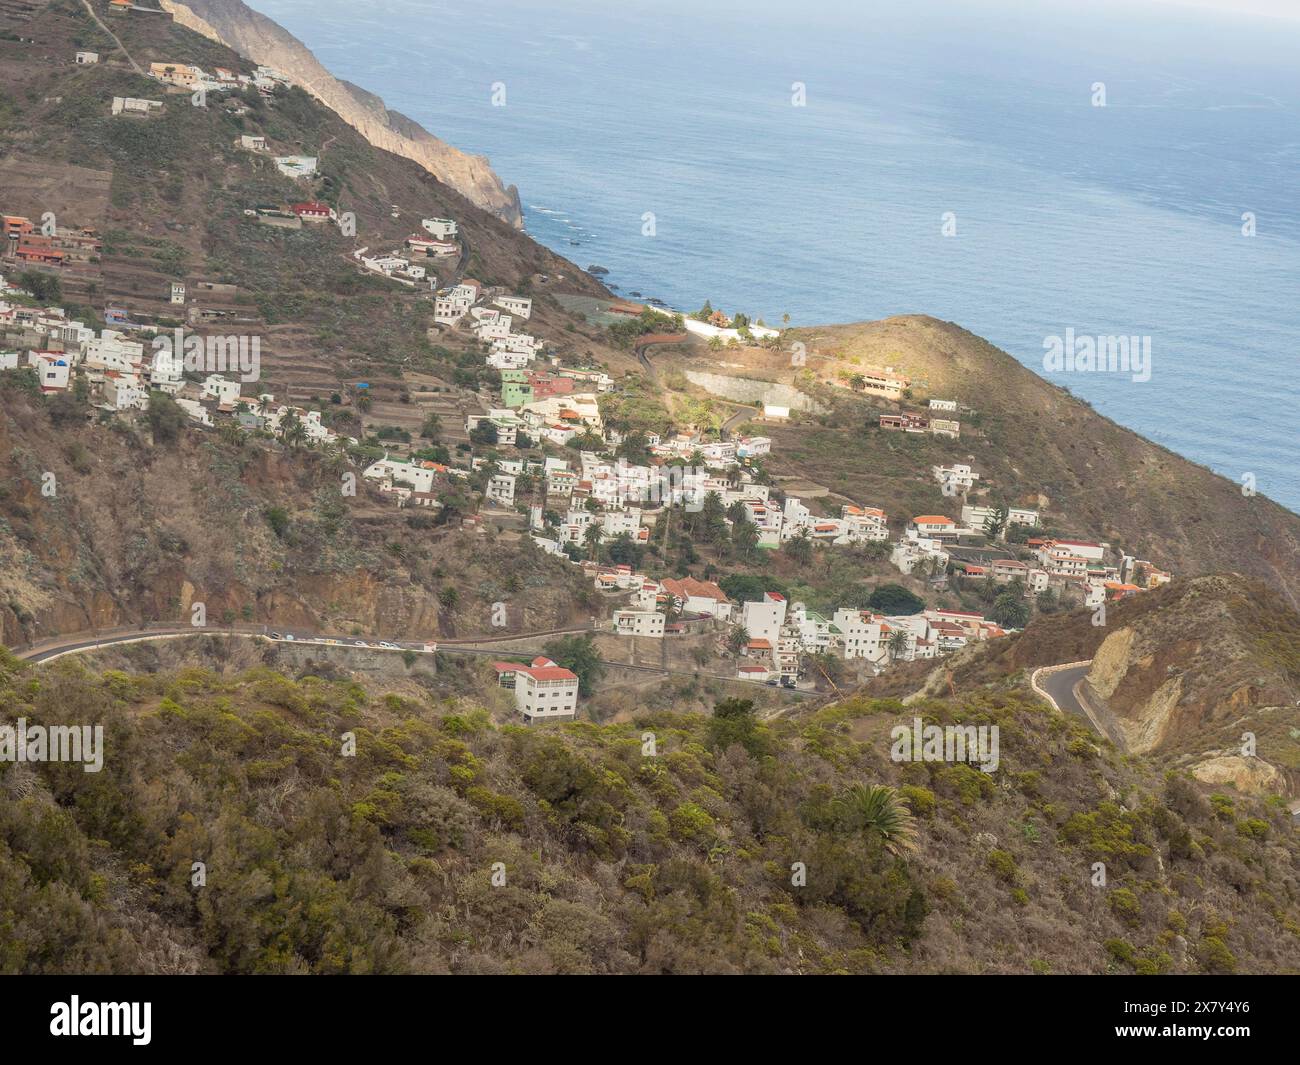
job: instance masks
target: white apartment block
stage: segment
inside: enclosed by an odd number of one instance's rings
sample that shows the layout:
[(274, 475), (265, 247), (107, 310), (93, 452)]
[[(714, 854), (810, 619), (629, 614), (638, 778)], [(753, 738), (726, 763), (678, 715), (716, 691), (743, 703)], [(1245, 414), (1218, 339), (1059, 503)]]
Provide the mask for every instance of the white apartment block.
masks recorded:
[(514, 500), (516, 477), (509, 473), (498, 473), (489, 480), (486, 486), (485, 493), (487, 499), (501, 506), (508, 507), (513, 506)]
[(497, 663), (496, 667), (503, 687), (513, 680), (516, 708), (527, 723), (542, 720), (571, 720), (576, 716), (579, 679), (573, 672), (544, 657), (537, 657), (527, 666), (510, 663)]
[(869, 612), (850, 608), (841, 608), (834, 613), (832, 622), (839, 631), (845, 659), (863, 658), (878, 663), (888, 655), (883, 632), (883, 619)]
[(625, 636), (645, 636), (653, 638), (663, 638), (665, 630), (665, 615), (656, 611), (644, 611), (624, 610), (613, 613), (613, 630), (616, 635)]
[(775, 648), (782, 626), (785, 622), (788, 604), (783, 595), (768, 591), (760, 601), (747, 602), (742, 605), (741, 624), (752, 640), (765, 639)]

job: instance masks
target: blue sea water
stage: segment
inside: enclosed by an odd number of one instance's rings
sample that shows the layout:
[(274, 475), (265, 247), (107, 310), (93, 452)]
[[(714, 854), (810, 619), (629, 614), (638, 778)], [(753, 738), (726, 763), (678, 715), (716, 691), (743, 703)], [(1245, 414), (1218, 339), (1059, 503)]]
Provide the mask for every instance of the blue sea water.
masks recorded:
[[(1300, 510), (1300, 23), (1160, 4), (926, 0), (855, 3), (713, 0), (500, 2), (470, 6), (400, 0), (254, 0), (254, 5), (301, 38), (333, 73), (361, 85), (463, 150), (486, 154), (505, 181), (519, 185), (529, 233), (582, 266), (603, 264), (613, 285), (690, 310), (705, 301), (776, 323), (813, 324), (926, 312), (982, 335), (1126, 426), (1237, 481), (1252, 473), (1261, 494)], [(1118, 374), (1044, 372), (1044, 340), (1070, 328), (1080, 335), (1148, 335), (1153, 348), (1149, 382)], [(806, 106), (792, 105), (794, 83), (806, 85)], [(492, 106), (493, 83), (505, 85), (505, 106)], [(1106, 107), (1093, 106), (1095, 83), (1104, 83)], [(947, 212), (955, 215), (956, 235), (942, 235)], [(655, 235), (643, 235), (645, 213), (654, 214)], [(1255, 218), (1255, 235), (1242, 233), (1247, 212)]]

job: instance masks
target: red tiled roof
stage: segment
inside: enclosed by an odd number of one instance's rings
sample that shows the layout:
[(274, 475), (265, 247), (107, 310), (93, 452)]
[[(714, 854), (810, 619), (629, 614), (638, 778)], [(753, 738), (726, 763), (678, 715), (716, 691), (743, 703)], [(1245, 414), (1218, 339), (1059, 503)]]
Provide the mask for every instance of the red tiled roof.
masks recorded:
[(519, 672), (527, 673), (536, 680), (577, 680), (576, 674), (566, 668), (555, 666), (542, 667), (521, 668)]
[(729, 598), (716, 583), (698, 580), (688, 577), (680, 579), (669, 578), (661, 581), (663, 588), (671, 594), (682, 599), (693, 597), (702, 598), (711, 598), (718, 602), (730, 602)]

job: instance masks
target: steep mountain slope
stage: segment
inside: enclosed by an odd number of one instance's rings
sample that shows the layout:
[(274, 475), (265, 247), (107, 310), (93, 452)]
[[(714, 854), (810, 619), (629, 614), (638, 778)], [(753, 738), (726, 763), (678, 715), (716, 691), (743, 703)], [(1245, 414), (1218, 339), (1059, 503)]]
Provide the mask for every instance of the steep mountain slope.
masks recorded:
[[(1044, 708), (1003, 694), (911, 707), (860, 699), (764, 725), (735, 703), (713, 715), (646, 713), (626, 726), (499, 729), (471, 700), (430, 693), (393, 694), (358, 680), (272, 672), (91, 673), (72, 661), (27, 671), (0, 649), (0, 702), (33, 725), (102, 721), (107, 745), (101, 773), (68, 764), (0, 765), (0, 972), (461, 973), (1157, 973), (1288, 972), (1300, 965), (1299, 843), (1283, 806), (1215, 793), (1178, 773), (1166, 777), (1095, 746), (1079, 728)], [(962, 763), (891, 761), (889, 730), (917, 714), (934, 724), (998, 725), (1001, 764), (992, 776)], [(901, 819), (872, 813), (879, 785)]]
[[(799, 384), (829, 408), (824, 416), (794, 425), (764, 427), (774, 441), (770, 469), (779, 475), (812, 480), (853, 501), (884, 507), (895, 522), (920, 514), (959, 515), (961, 500), (943, 496), (930, 466), (969, 463), (981, 476), (971, 502), (1003, 501), (1041, 509), (1046, 527), (1061, 535), (1101, 539), (1179, 575), (1239, 571), (1281, 589), (1293, 606), (1300, 604), (1300, 517), (1267, 498), (1268, 485), (1248, 497), (1238, 485), (1122, 427), (962, 327), (917, 314), (868, 323), (794, 329), (783, 335), (781, 351), (726, 352), (725, 361), (750, 365), (730, 372)], [(959, 441), (878, 430), (879, 414), (924, 406), (931, 396), (963, 404)], [(844, 386), (844, 377), (866, 367), (890, 368), (912, 380), (911, 398), (896, 403), (857, 395)], [(805, 364), (792, 367), (791, 349), (804, 344)]]
[[(194, 603), (203, 603), (209, 626), (238, 621), (301, 627), (309, 631), (410, 639), (549, 629), (588, 617), (590, 586), (575, 568), (492, 531), (437, 527), (428, 515), (398, 510), (362, 481), (354, 498), (340, 494), (340, 477), (356, 470), (345, 458), (240, 439), (241, 435), (183, 431), (172, 440), (121, 425), (84, 424), (84, 417), (52, 422), (41, 400), (13, 390), (6, 377), (0, 384), (0, 641), (14, 647), (62, 632), (79, 632), (155, 621), (188, 622)], [(506, 626), (493, 628), (493, 603), (507, 603)]]
[(412, 120), (385, 107), (381, 98), (330, 74), (303, 43), (268, 18), (238, 0), (161, 0), (163, 8), (174, 16), (177, 22), (229, 47), (251, 61), (281, 70), (341, 117), (373, 145), (416, 162), (467, 199), (518, 228), (522, 226), (522, 212), (516, 187), (506, 188), (483, 156), (471, 156), (441, 141)]
[(1146, 755), (1159, 764), (1188, 769), (1208, 781), (1234, 785), (1244, 791), (1292, 795), (1300, 791), (1300, 616), (1281, 595), (1261, 582), (1230, 574), (1179, 580), (1157, 590), (1107, 605), (1103, 626), (1086, 610), (1037, 620), (1018, 636), (974, 646), (939, 666), (918, 662), (871, 683), (868, 692), (902, 696), (918, 690), (947, 691), (949, 679), (959, 694), (1010, 683), (1027, 686), (1028, 672), (1039, 667), (1092, 660), (1084, 691), (1090, 704), (1116, 731), (1128, 753)]
[[(441, 183), (415, 163), (377, 148), (298, 87), (268, 100), (248, 91), (236, 101), (214, 95), (210, 107), (191, 107), (189, 95), (133, 73), (119, 50), (94, 25), (79, 3), (57, 0), (22, 20), (0, 13), (0, 27), (13, 30), (13, 40), (0, 39), (0, 185), (6, 210), (38, 218), (50, 211), (64, 224), (95, 227), (105, 238), (102, 260), (64, 282), (64, 300), (98, 316), (106, 306), (146, 315), (176, 315), (167, 299), (173, 281), (230, 283), (240, 290), (233, 298), (242, 330), (262, 334), (266, 375), (278, 396), (305, 398), (378, 377), (379, 388), (394, 387), (401, 371), (452, 371), (449, 361), (435, 367), (427, 331), (433, 324), (430, 296), (366, 274), (351, 257), (353, 250), (396, 247), (429, 214), (457, 219), (465, 247), (464, 259), (431, 263), (442, 284), (461, 275), (531, 293), (538, 305), (533, 324), (543, 336), (573, 322), (549, 299), (552, 291), (605, 294), (597, 281)], [(137, 64), (167, 61), (252, 70), (238, 55), (161, 16), (133, 15), (112, 20), (112, 29)], [(315, 197), (355, 216), (356, 237), (345, 237), (332, 224), (295, 232), (261, 226), (245, 213), (258, 204), (283, 204)], [(317, 156), (319, 177), (296, 181), (277, 172), (271, 155)], [(110, 115), (114, 95), (162, 99), (164, 108), (144, 119)], [(96, 66), (75, 66), (70, 56), (81, 47), (100, 48), (105, 60)], [(559, 341), (601, 347), (595, 330), (578, 328)], [(266, 153), (238, 149), (241, 134), (266, 137)]]

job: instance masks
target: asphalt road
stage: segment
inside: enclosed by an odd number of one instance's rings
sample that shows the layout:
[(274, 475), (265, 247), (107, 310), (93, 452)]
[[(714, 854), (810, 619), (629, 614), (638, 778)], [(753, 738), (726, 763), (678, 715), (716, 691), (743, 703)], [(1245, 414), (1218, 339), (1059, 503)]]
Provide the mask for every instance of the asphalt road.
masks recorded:
[[(18, 658), (37, 663), (69, 654), (123, 644), (206, 635), (222, 635), (265, 640), (294, 645), (347, 648), (384, 652), (446, 653), (496, 657), (503, 655), (514, 657), (541, 652), (524, 648), (497, 649), (466, 645), (498, 643), (593, 631), (590, 626), (573, 627), (532, 632), (475, 637), (456, 641), (421, 642), (368, 640), (349, 637), (332, 637), (270, 628), (266, 633), (215, 628), (205, 629), (179, 626), (173, 629), (155, 629), (109, 633), (98, 637), (76, 638), (40, 649), (15, 653)], [(713, 673), (616, 662), (608, 662), (609, 667), (651, 674), (693, 677), (699, 676), (757, 684)], [(788, 692), (802, 698), (819, 694), (809, 690), (781, 688), (782, 692)]]
[(1041, 678), (1039, 684), (1051, 697), (1062, 710), (1070, 713), (1091, 724), (1088, 714), (1075, 693), (1075, 685), (1085, 676), (1090, 668), (1090, 664), (1052, 673)]
[(121, 644), (204, 635), (231, 635), (247, 638), (267, 639), (276, 642), (314, 646), (347, 647), (383, 651), (414, 651), (418, 653), (432, 653), (438, 649), (453, 651), (465, 649), (457, 645), (503, 642), (590, 631), (590, 626), (571, 627), (532, 632), (473, 637), (454, 641), (393, 641), (331, 636), (267, 627), (265, 631), (251, 631), (247, 629), (203, 628), (177, 626), (173, 628), (154, 628), (106, 633), (96, 635), (76, 634), (63, 641), (34, 650), (16, 652), (17, 657), (33, 662), (41, 662), (67, 654)]

